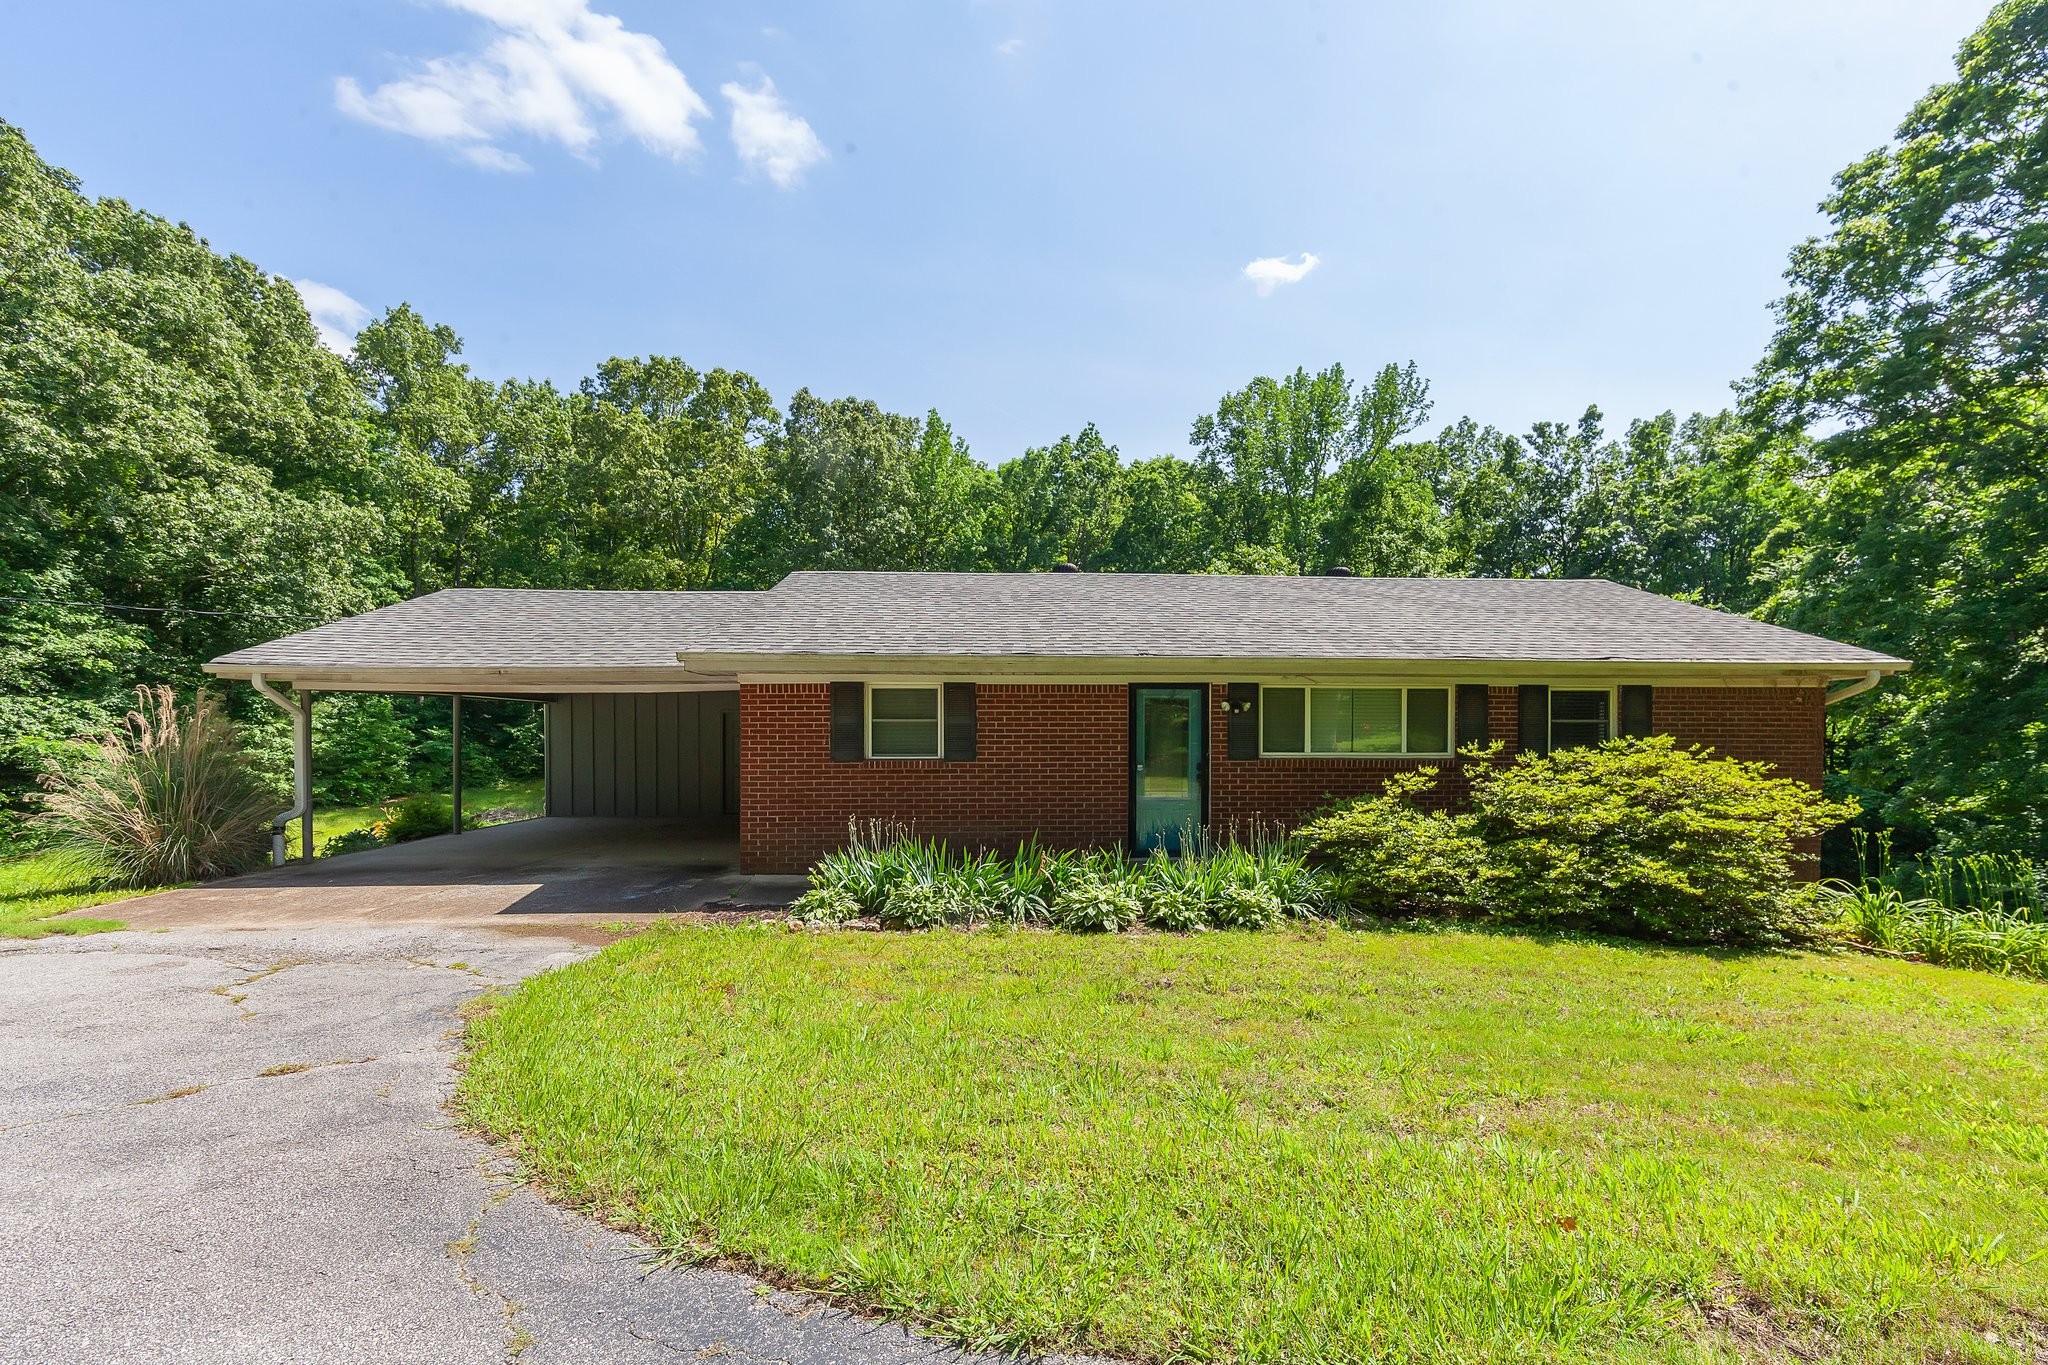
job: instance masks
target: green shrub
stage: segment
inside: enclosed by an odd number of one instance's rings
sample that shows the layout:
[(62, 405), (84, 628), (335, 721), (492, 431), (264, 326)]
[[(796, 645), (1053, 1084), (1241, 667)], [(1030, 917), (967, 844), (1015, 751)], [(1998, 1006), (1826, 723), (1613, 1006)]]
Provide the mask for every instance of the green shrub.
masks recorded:
[(137, 707), (83, 759), (47, 778), (36, 823), (57, 844), (129, 884), (151, 886), (206, 879), (248, 870), (262, 862), (269, 847), (269, 825), (282, 800), (249, 763), (234, 731), (211, 696), (200, 692), (190, 707), (181, 710), (170, 687), (137, 688)]
[(884, 926), (912, 930), (935, 928), (951, 923), (969, 922), (974, 916), (973, 906), (958, 895), (954, 876), (944, 873), (935, 879), (901, 878), (891, 885), (879, 910), (879, 916)]
[[(1836, 882), (1823, 885), (1822, 893), (1834, 927), (1847, 936), (1880, 949), (1914, 955), (1935, 963), (2003, 973), (2048, 978), (2048, 910), (2043, 910), (2033, 869), (2024, 862), (1979, 855), (1971, 859), (1928, 859), (1925, 864), (1892, 868), (1886, 859), (1879, 874), (1860, 883)], [(1899, 881), (1934, 891), (1934, 895), (1913, 897), (1900, 890)], [(1982, 862), (1976, 868), (1940, 865)]]
[(812, 886), (804, 891), (790, 906), (790, 913), (792, 917), (812, 923), (827, 924), (840, 924), (859, 918), (863, 912), (861, 905), (853, 896), (841, 888), (832, 886)]
[(1212, 889), (1208, 875), (1209, 864), (1195, 859), (1170, 857), (1156, 852), (1144, 863), (1141, 896), (1145, 921), (1157, 929), (1173, 932), (1192, 932), (1207, 929), (1212, 921)]
[(320, 857), (334, 857), (384, 846), (374, 827), (363, 827), (342, 832), (331, 837), (321, 846)]
[(1281, 844), (1272, 843), (1250, 850), (1246, 854), (1250, 877), (1276, 898), (1283, 916), (1298, 919), (1321, 919), (1333, 910), (1336, 899), (1331, 879), (1308, 863), (1304, 856)]
[(1144, 912), (1139, 880), (1117, 856), (1089, 858), (1057, 884), (1050, 905), (1050, 920), (1057, 928), (1081, 932), (1118, 932), (1139, 923)]
[(396, 844), (451, 832), (453, 821), (452, 798), (433, 794), (421, 794), (408, 797), (384, 808), (382, 816), (370, 826), (378, 841), (384, 844)]
[(1481, 904), (1492, 868), (1473, 816), (1417, 809), (1412, 798), (1433, 788), (1438, 770), (1428, 766), (1389, 778), (1381, 794), (1356, 799), (1300, 827), (1294, 840), (1312, 866), (1329, 870), (1338, 880), (1337, 897), (1359, 912), (1381, 917), (1452, 912)]
[(1474, 769), (1472, 805), (1476, 831), (1486, 844), (1490, 873), (1484, 892), (1485, 907), (1499, 918), (1693, 943), (1752, 943), (1804, 938), (1824, 919), (1815, 887), (1798, 879), (1802, 845), (1855, 811), (1849, 804), (1829, 801), (1799, 782), (1769, 776), (1766, 765), (1721, 758), (1662, 736), (1520, 757), (1512, 764)]
[(1331, 900), (1327, 878), (1277, 843), (1251, 849), (1229, 845), (1174, 857), (1157, 854), (1137, 866), (1115, 850), (1084, 854), (1025, 845), (1006, 857), (992, 853), (952, 854), (942, 842), (918, 840), (897, 829), (851, 826), (848, 845), (825, 856), (811, 870), (812, 889), (791, 910), (805, 918), (830, 922), (871, 914), (891, 926), (911, 929), (989, 921), (1004, 924), (1049, 923), (1065, 929), (1114, 933), (1143, 921), (1162, 929), (1185, 932), (1219, 925), (1254, 926), (1325, 913)]
[(1931, 898), (1909, 898), (1892, 885), (1833, 883), (1823, 887), (1824, 903), (1834, 916), (1833, 924), (1846, 935), (1877, 948), (1914, 955), (1935, 963), (2011, 974), (2048, 978), (2048, 920), (2038, 920), (2025, 913), (1996, 908), (1953, 908)]
[(1270, 927), (1285, 918), (1285, 909), (1271, 887), (1256, 881), (1230, 881), (1221, 887), (1211, 906), (1211, 913), (1215, 924), (1222, 928), (1260, 929)]

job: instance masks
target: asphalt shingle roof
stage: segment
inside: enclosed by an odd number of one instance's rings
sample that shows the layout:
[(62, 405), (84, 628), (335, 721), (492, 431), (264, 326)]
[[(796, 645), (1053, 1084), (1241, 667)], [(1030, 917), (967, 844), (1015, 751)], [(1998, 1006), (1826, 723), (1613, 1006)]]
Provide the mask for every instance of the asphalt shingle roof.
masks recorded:
[(668, 592), (457, 589), (443, 591), (221, 657), (214, 665), (224, 670), (632, 670), (676, 668), (677, 658), (802, 656), (1126, 658), (1704, 663), (1870, 668), (1903, 666), (1890, 656), (1598, 580), (1302, 578), (1186, 575), (801, 572), (766, 592)]
[(798, 572), (783, 580), (759, 607), (706, 622), (682, 652), (711, 655), (948, 656), (952, 655), (1194, 659), (1632, 661), (1881, 666), (1902, 662), (1885, 655), (1600, 580), (1426, 579), (1137, 574)]
[(674, 669), (678, 650), (727, 613), (761, 601), (767, 594), (751, 592), (677, 592), (458, 588), (436, 592), (221, 656), (212, 666), (229, 669), (296, 668), (314, 670), (497, 669), (543, 670)]

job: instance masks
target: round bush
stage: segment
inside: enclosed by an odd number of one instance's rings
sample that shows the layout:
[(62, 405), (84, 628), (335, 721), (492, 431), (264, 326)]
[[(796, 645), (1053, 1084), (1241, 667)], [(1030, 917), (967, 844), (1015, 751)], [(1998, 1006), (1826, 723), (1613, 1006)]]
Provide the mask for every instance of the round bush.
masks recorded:
[(1148, 884), (1144, 899), (1144, 918), (1147, 923), (1158, 929), (1174, 932), (1193, 932), (1208, 929), (1210, 922), (1210, 905), (1205, 895), (1197, 888), (1179, 884), (1155, 881)]
[(814, 886), (802, 893), (790, 906), (791, 916), (812, 923), (839, 924), (859, 918), (863, 910), (857, 898), (843, 888), (835, 886)]
[(965, 916), (962, 908), (946, 888), (934, 882), (917, 879), (904, 879), (890, 886), (882, 903), (880, 918), (886, 926), (915, 930), (937, 927)]
[(1126, 882), (1106, 878), (1094, 873), (1080, 873), (1062, 882), (1056, 890), (1050, 910), (1052, 923), (1060, 929), (1088, 932), (1117, 932), (1136, 924), (1142, 918), (1143, 906), (1137, 890)]
[(1286, 913), (1279, 896), (1269, 887), (1261, 883), (1248, 882), (1229, 884), (1219, 889), (1212, 903), (1211, 910), (1216, 925), (1227, 928), (1262, 929), (1278, 923)]

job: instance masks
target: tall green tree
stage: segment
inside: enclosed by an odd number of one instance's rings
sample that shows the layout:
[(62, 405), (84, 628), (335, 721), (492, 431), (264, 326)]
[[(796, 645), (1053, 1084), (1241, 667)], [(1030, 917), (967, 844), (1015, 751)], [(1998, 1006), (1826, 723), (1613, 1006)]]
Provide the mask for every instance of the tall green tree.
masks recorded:
[(1077, 433), (1000, 465), (996, 472), (995, 500), (987, 522), (987, 560), (994, 568), (1010, 571), (1045, 570), (1064, 560), (1085, 569), (1103, 568), (1126, 509), (1123, 470), (1118, 453), (1091, 423)]
[(1929, 826), (1952, 845), (2017, 848), (2048, 857), (2048, 388), (2048, 2), (2008, 0), (1960, 47), (1957, 75), (1918, 101), (1891, 141), (1841, 172), (1824, 207), (1830, 228), (1794, 251), (1772, 343), (1744, 395), (1756, 424), (1789, 439), (1812, 433), (1812, 499), (1792, 537), (1772, 611), (1784, 621), (1913, 658), (1912, 674), (1846, 706), (1835, 727), (1853, 781), (1886, 794), (1884, 817), (1898, 824)]
[(1275, 550), (1300, 573), (1320, 569), (1331, 555), (1365, 557), (1374, 571), (1416, 567), (1424, 558), (1414, 514), (1427, 506), (1426, 491), (1398, 442), (1422, 424), (1430, 410), (1426, 385), (1413, 364), (1385, 367), (1364, 387), (1353, 384), (1340, 363), (1312, 375), (1302, 368), (1279, 380), (1263, 376), (1221, 400), (1215, 412), (1196, 419), (1190, 438), (1214, 484), (1224, 550), (1240, 545)]
[(936, 414), (922, 422), (856, 398), (826, 400), (800, 389), (768, 451), (766, 490), (733, 543), (722, 582), (763, 588), (798, 569), (905, 569), (951, 567), (972, 556), (977, 480), (985, 477)]
[(1216, 556), (1218, 529), (1212, 482), (1198, 466), (1174, 456), (1161, 456), (1124, 466), (1118, 474), (1119, 492), (1109, 501), (1122, 512), (1096, 567), (1111, 571), (1172, 573), (1201, 571)]
[(681, 589), (707, 586), (714, 579), (728, 540), (745, 522), (766, 487), (768, 451), (777, 415), (766, 388), (744, 372), (717, 369), (701, 372), (673, 357), (608, 359), (582, 386), (573, 410), (574, 462), (561, 471), (571, 480), (564, 492), (583, 500), (583, 548), (578, 563), (584, 586)]

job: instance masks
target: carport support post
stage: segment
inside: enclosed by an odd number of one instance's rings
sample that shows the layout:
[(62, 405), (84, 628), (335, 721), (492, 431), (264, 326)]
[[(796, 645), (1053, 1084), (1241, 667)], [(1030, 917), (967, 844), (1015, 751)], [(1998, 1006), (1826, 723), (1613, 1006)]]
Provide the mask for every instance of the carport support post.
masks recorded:
[(463, 697), (457, 693), (451, 700), (451, 768), (453, 813), (452, 832), (459, 835), (463, 829), (462, 746), (462, 729)]
[(303, 813), (300, 822), (301, 860), (309, 868), (314, 857), (314, 828), (311, 787), (313, 762), (311, 726), (314, 694), (309, 690), (301, 693), (301, 701), (294, 725), (294, 782), (295, 804)]

